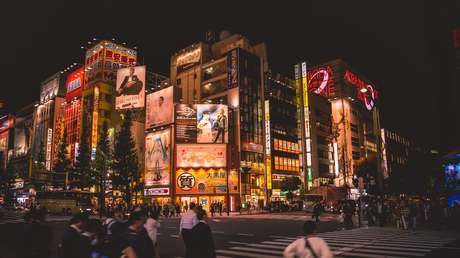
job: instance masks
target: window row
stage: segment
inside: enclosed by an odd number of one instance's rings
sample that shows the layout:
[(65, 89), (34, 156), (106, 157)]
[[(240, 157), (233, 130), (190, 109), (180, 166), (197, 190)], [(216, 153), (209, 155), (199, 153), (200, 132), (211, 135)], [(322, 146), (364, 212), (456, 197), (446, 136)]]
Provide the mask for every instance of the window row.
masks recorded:
[(274, 139), (274, 149), (277, 150), (292, 153), (299, 153), (300, 151), (300, 147), (298, 143), (288, 141), (279, 139)]
[(290, 158), (284, 157), (275, 156), (274, 159), (275, 170), (280, 170), (284, 171), (297, 172), (300, 170), (300, 161), (297, 159)]

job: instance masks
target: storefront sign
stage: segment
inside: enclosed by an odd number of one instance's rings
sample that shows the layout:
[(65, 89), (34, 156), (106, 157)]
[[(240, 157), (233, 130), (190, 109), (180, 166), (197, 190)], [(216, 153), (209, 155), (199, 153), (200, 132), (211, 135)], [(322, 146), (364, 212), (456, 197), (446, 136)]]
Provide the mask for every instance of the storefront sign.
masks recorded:
[(51, 154), (52, 140), (53, 130), (52, 128), (48, 128), (47, 138), (46, 153), (46, 169), (49, 170), (51, 169)]
[(202, 169), (204, 168), (196, 169), (191, 168), (189, 169), (180, 169), (176, 171), (176, 194), (198, 194), (202, 193), (206, 194), (219, 193), (226, 193), (226, 179), (227, 181), (226, 174), (227, 174), (225, 169)]
[(160, 196), (169, 195), (170, 193), (169, 188), (147, 188), (145, 189), (144, 190), (144, 196)]

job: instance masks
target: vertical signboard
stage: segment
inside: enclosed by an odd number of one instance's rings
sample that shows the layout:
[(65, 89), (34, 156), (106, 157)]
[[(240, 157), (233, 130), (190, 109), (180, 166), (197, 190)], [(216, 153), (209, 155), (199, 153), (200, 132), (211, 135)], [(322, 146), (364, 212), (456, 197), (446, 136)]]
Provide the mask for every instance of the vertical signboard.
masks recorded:
[(98, 126), (99, 104), (99, 87), (95, 86), (94, 91), (93, 111), (93, 112), (91, 136), (91, 146), (92, 150), (91, 159), (94, 160), (95, 158), (97, 143), (98, 130)]
[(174, 95), (173, 86), (166, 88), (152, 93), (147, 96), (146, 115), (146, 129), (166, 125), (174, 122)]
[(170, 139), (171, 139), (170, 132), (170, 128), (162, 130), (153, 132), (147, 134), (145, 142), (146, 149), (145, 158), (145, 186), (164, 186), (170, 184), (170, 177), (171, 169), (170, 162), (171, 158)]
[(271, 149), (270, 120), (270, 111), (269, 100), (265, 100), (265, 144), (266, 164), (266, 167), (267, 189), (272, 189), (272, 181), (271, 162)]
[(47, 170), (51, 170), (51, 154), (53, 130), (52, 128), (48, 128), (47, 136), (46, 153), (46, 168)]
[(239, 76), (238, 65), (239, 67), (238, 60), (238, 49), (233, 49), (227, 56), (227, 71), (228, 89), (238, 87), (239, 83)]
[(308, 188), (309, 189), (313, 186), (312, 170), (311, 172), (312, 167), (311, 144), (310, 131), (309, 110), (308, 87), (306, 62), (302, 62), (301, 67), (301, 76), (303, 93), (304, 115), (305, 138), (306, 150), (306, 157), (307, 165), (306, 170), (307, 174)]

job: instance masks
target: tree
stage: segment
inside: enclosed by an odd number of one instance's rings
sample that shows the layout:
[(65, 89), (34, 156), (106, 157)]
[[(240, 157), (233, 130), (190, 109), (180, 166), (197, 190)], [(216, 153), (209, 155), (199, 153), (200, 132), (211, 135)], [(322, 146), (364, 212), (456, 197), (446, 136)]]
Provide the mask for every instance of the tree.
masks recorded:
[(17, 179), (21, 177), (20, 172), (14, 168), (14, 167), (11, 161), (10, 160), (7, 164), (6, 171), (4, 172), (0, 171), (0, 188), (5, 196), (5, 203), (10, 204), (12, 204), (13, 196), (12, 187), (16, 180)]
[(57, 161), (54, 167), (54, 172), (59, 173), (64, 173), (69, 171), (71, 162), (68, 158), (68, 154), (67, 151), (68, 145), (66, 142), (67, 135), (67, 131), (65, 128), (64, 131), (61, 141), (59, 145), (57, 156)]
[(112, 180), (113, 186), (122, 192), (125, 201), (129, 209), (131, 206), (131, 202), (133, 190), (139, 183), (140, 179), (138, 159), (134, 140), (131, 133), (132, 119), (132, 114), (128, 110), (124, 116), (122, 125), (119, 133), (117, 134), (115, 142), (115, 149), (114, 154)]
[(293, 176), (294, 177), (286, 177), (281, 181), (281, 185), (280, 187), (281, 191), (286, 192), (287, 192), (286, 196), (289, 201), (291, 201), (293, 198), (293, 192), (300, 189), (301, 184), (302, 184), (301, 180), (297, 177)]
[(82, 123), (82, 131), (80, 139), (80, 143), (76, 160), (75, 168), (71, 172), (71, 180), (73, 183), (73, 185), (82, 189), (91, 187), (93, 184), (91, 166), (91, 150), (89, 144), (89, 139), (90, 135), (89, 132), (90, 126), (88, 121), (86, 125)]
[(105, 207), (105, 183), (107, 179), (107, 174), (111, 164), (112, 160), (112, 155), (110, 147), (110, 143), (108, 137), (108, 129), (107, 122), (104, 122), (96, 150), (96, 156), (94, 161), (92, 165), (93, 169), (93, 176), (95, 180), (98, 187), (99, 199), (100, 215), (102, 211)]

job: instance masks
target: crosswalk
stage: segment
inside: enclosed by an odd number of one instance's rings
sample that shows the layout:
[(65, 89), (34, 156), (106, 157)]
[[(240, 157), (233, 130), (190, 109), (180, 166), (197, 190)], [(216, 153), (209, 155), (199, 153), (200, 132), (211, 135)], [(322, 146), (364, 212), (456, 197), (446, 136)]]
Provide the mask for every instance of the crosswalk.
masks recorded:
[[(358, 257), (377, 258), (416, 257), (421, 257), (425, 256), (435, 249), (440, 248), (456, 239), (455, 235), (437, 232), (414, 232), (385, 228), (361, 228), (351, 230), (337, 231), (318, 234), (318, 236), (326, 240), (335, 257)], [(222, 258), (251, 257), (277, 258), (282, 257), (283, 251), (287, 245), (297, 239), (296, 237), (278, 236), (270, 236), (270, 239), (254, 243), (231, 241), (229, 242), (230, 246), (224, 249), (219, 249), (215, 252)]]
[(20, 213), (16, 212), (5, 212), (0, 220), (0, 225), (4, 224), (15, 223), (19, 223), (24, 222), (23, 217), (24, 215)]
[[(272, 220), (283, 220), (296, 221), (300, 221), (311, 220), (312, 219), (311, 215), (305, 214), (287, 214), (279, 213), (281, 214), (273, 213), (265, 213), (263, 214), (245, 214), (234, 216), (234, 218), (241, 219)], [(326, 214), (328, 215), (323, 215), (320, 217), (320, 221), (328, 221), (336, 219), (336, 215)]]

